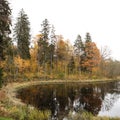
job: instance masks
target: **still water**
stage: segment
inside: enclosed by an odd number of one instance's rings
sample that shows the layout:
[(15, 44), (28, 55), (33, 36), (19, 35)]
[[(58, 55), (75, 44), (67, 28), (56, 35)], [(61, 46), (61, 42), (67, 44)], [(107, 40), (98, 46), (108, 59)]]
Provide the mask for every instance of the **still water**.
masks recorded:
[(110, 116), (114, 117), (116, 116), (120, 117), (120, 111), (119, 113), (120, 107), (120, 82), (108, 82), (110, 83), (83, 84), (79, 83), (75, 84), (76, 83), (69, 84), (71, 83), (63, 84), (48, 84), (32, 86), (19, 90), (18, 93), (17, 97), (21, 99), (24, 103), (32, 105), (37, 108), (41, 110), (45, 110), (47, 109), (51, 110), (53, 116), (57, 116), (58, 114), (62, 116), (66, 116), (70, 110), (77, 112), (82, 109), (92, 113), (93, 115), (104, 116)]

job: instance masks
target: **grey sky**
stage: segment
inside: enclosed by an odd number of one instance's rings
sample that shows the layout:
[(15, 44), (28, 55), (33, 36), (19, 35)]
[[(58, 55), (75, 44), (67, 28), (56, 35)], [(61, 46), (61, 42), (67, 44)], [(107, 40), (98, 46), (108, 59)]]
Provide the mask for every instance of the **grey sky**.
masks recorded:
[(99, 48), (101, 48), (101, 46), (108, 46), (110, 50), (111, 48), (113, 58), (116, 59), (120, 60), (120, 54), (119, 56), (120, 49), (119, 45), (120, 37), (120, 1), (118, 0), (8, 0), (11, 4), (11, 8), (13, 9), (13, 15), (12, 13), (13, 19), (14, 24), (15, 20), (18, 15), (18, 12), (23, 8), (27, 14), (29, 18), (31, 24), (32, 36), (34, 36), (39, 33), (41, 29), (41, 25), (42, 21), (46, 18), (49, 20), (50, 24), (54, 25), (56, 30), (56, 34), (62, 34), (65, 39), (68, 39), (73, 43), (79, 33), (81, 35), (83, 40), (84, 40), (86, 32), (90, 33), (92, 37), (92, 40), (96, 43)]

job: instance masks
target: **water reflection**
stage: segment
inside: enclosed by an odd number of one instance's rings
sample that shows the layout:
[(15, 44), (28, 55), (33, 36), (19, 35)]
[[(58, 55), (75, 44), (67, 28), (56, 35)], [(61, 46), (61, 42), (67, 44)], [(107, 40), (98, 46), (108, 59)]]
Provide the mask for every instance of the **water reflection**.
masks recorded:
[(89, 87), (85, 87), (81, 88), (81, 100), (80, 100), (83, 106), (83, 108), (89, 112), (90, 112), (95, 115), (97, 115), (101, 108), (102, 101), (101, 94), (96, 88), (97, 87), (93, 87), (91, 86)]
[(85, 110), (92, 113), (93, 115), (97, 115), (102, 111), (107, 111), (111, 109), (114, 105), (114, 104), (119, 98), (120, 89), (119, 85), (120, 83), (118, 82), (110, 82), (112, 83), (93, 84), (83, 84), (85, 85), (77, 84), (66, 84), (48, 85), (49, 84), (44, 85), (32, 86), (27, 88), (21, 89), (18, 93), (18, 98), (22, 99), (22, 102), (24, 102), (28, 104), (30, 104), (42, 110), (46, 109), (50, 109), (52, 114), (51, 118), (55, 119), (53, 120), (60, 118), (60, 119), (64, 118), (71, 110), (74, 113), (83, 110)]
[(51, 116), (52, 119), (55, 120), (58, 118), (59, 110), (59, 105), (60, 105), (58, 100), (57, 99), (56, 95), (56, 91), (53, 91), (53, 96), (52, 100), (50, 104)]

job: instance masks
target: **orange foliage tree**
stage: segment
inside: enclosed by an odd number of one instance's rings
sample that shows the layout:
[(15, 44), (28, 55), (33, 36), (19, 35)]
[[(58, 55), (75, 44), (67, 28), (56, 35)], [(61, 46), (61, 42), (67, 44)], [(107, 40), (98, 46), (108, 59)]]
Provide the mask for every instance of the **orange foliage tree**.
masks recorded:
[(98, 66), (100, 62), (100, 54), (99, 50), (94, 42), (86, 42), (85, 45), (84, 58), (81, 62), (81, 69), (82, 67), (84, 71), (91, 72), (95, 72), (98, 68)]

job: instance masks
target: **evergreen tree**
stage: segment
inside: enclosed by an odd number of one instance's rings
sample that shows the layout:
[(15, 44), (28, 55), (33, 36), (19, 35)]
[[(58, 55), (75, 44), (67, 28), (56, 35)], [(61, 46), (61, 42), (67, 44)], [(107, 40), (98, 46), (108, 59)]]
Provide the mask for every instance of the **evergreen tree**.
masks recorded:
[(41, 65), (43, 64), (44, 58), (44, 54), (43, 56), (44, 52), (43, 41), (43, 37), (44, 36), (40, 35), (38, 41), (38, 51), (37, 56), (38, 64)]
[(17, 23), (15, 24), (14, 33), (15, 38), (17, 41), (18, 53), (22, 59), (30, 59), (30, 53), (29, 49), (30, 41), (30, 22), (29, 22), (27, 14), (25, 13), (23, 9), (22, 9), (19, 14), (18, 18), (17, 19)]
[(49, 22), (46, 18), (41, 25), (42, 28), (41, 33), (43, 36), (43, 41), (46, 41), (46, 44), (48, 42), (49, 38), (50, 27)]
[(54, 49), (56, 45), (56, 40), (55, 29), (53, 25), (52, 24), (51, 33), (51, 37), (50, 35), (51, 39), (51, 44), (54, 45)]
[(87, 43), (88, 42), (92, 42), (91, 38), (90, 33), (86, 33), (85, 43), (86, 42)]
[[(84, 46), (84, 52), (81, 56), (81, 60), (80, 63), (81, 67), (81, 71), (86, 72), (87, 70), (87, 69), (84, 63), (86, 63), (88, 60), (89, 59), (91, 58), (88, 58), (88, 54), (90, 53), (88, 53), (91, 48), (90, 47), (88, 44), (89, 44), (92, 42), (91, 38), (90, 33), (86, 33), (86, 36)], [(89, 48), (88, 49), (88, 47), (89, 47)], [(87, 50), (87, 51), (86, 52), (86, 50)]]
[(74, 52), (75, 54), (80, 56), (83, 52), (84, 48), (84, 44), (83, 43), (80, 35), (78, 35), (76, 41), (75, 39), (74, 48)]
[(84, 44), (83, 43), (80, 35), (78, 35), (76, 41), (75, 39), (74, 48), (74, 52), (77, 57), (78, 61), (77, 59), (78, 63), (77, 67), (79, 68), (77, 68), (80, 72), (81, 68), (81, 63), (84, 59), (83, 58), (85, 52), (84, 49)]
[(11, 33), (10, 29), (11, 21), (10, 20), (11, 10), (9, 6), (9, 3), (5, 0), (0, 0), (0, 59), (4, 60), (5, 58), (5, 57), (9, 43), (11, 40), (9, 37), (10, 32)]
[(51, 37), (51, 41), (49, 47), (49, 52), (50, 56), (49, 54), (50, 58), (50, 61), (51, 67), (54, 61), (55, 50), (56, 44), (56, 40), (55, 29), (53, 25), (52, 24), (51, 34), (50, 39)]
[(49, 58), (48, 60), (49, 56), (49, 45), (48, 47), (49, 43), (49, 35), (50, 27), (48, 26), (50, 26), (48, 21), (46, 18), (41, 25), (42, 28), (41, 32), (41, 36), (39, 40), (38, 41), (38, 60), (39, 64), (44, 64), (42, 63), (46, 64), (44, 63), (48, 62)]
[[(90, 33), (86, 33), (85, 44), (85, 54), (86, 58), (91, 59), (89, 55), (91, 51), (90, 51), (92, 48), (91, 44), (92, 42), (91, 38)], [(92, 57), (92, 56), (91, 55), (91, 57)]]

